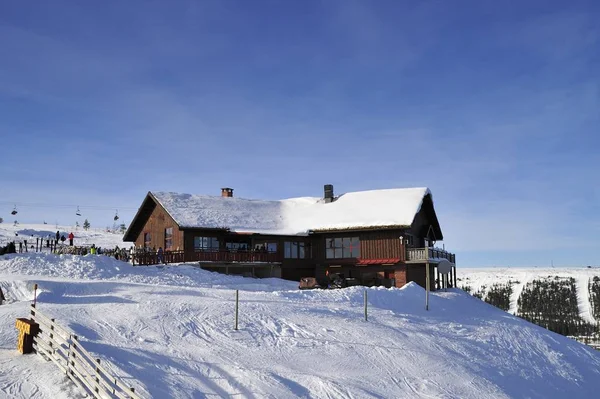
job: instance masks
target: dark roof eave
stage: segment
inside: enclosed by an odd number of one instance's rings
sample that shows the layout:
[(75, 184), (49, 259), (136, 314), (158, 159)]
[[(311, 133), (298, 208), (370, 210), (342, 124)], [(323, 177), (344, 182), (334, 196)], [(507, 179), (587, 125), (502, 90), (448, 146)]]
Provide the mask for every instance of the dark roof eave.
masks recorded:
[(229, 228), (221, 227), (214, 227), (194, 226), (179, 226), (180, 231), (181, 230), (201, 230), (220, 231), (230, 231), (230, 229)]
[(142, 203), (142, 204), (138, 209), (135, 215), (125, 233), (123, 237), (123, 242), (133, 242), (137, 239), (130, 237), (133, 235), (134, 223), (138, 218), (139, 217), (146, 202), (150, 193), (151, 192), (148, 192)]
[(341, 228), (321, 229), (309, 230), (309, 234), (330, 233), (341, 232), (364, 231), (387, 230), (406, 229), (411, 227), (408, 225), (387, 225), (383, 226), (364, 226), (360, 227), (358, 226), (345, 228)]

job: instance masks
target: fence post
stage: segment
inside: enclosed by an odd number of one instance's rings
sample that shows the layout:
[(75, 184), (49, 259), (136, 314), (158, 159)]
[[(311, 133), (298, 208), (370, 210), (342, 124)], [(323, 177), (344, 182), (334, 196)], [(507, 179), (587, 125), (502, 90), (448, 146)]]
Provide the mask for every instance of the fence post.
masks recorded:
[(365, 321), (368, 321), (367, 305), (368, 301), (367, 295), (367, 290), (364, 290), (364, 315)]
[(67, 360), (66, 369), (66, 373), (68, 377), (70, 374), (70, 361), (71, 353), (72, 339), (72, 335), (69, 335), (68, 346), (67, 357), (66, 362)]
[(54, 356), (55, 351), (52, 340), (54, 339), (54, 333), (53, 335), (55, 319), (53, 318), (51, 319), (50, 319), (52, 323), (50, 327), (50, 331), (49, 336), (51, 339), (48, 343), (50, 347), (51, 350), (52, 348), (52, 356)]
[(238, 330), (238, 318), (239, 300), (239, 290), (236, 290), (236, 294), (235, 299), (236, 303), (235, 304), (235, 330)]
[(99, 367), (100, 363), (100, 359), (98, 358), (96, 359), (97, 365), (95, 368), (95, 370), (96, 378), (95, 376), (96, 385), (95, 389), (96, 393), (99, 393), (99, 388), (100, 384), (99, 380), (100, 372)]
[[(74, 342), (72, 346), (74, 349), (75, 347), (76, 349), (78, 340), (77, 339), (77, 335), (72, 335)], [(75, 363), (75, 361), (74, 360), (70, 360), (71, 367), (72, 366), (73, 366), (70, 372), (71, 372), (71, 375), (74, 375)], [(73, 358), (77, 357), (76, 356), (76, 352), (73, 350), (71, 350), (70, 353)]]

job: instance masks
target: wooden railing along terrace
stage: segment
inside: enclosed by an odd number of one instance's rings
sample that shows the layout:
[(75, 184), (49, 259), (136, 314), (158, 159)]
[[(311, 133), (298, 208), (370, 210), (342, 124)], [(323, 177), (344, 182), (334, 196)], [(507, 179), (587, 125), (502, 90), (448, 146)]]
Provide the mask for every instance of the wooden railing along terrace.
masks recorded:
[(89, 353), (82, 345), (78, 337), (56, 323), (54, 319), (43, 314), (32, 304), (30, 312), (32, 320), (39, 324), (39, 333), (35, 336), (33, 344), (36, 353), (51, 361), (57, 366), (87, 395), (95, 398), (138, 399), (142, 398), (133, 388), (125, 384), (121, 379), (114, 376), (100, 360)]
[(281, 262), (279, 254), (275, 252), (249, 251), (201, 251), (190, 253), (186, 253), (183, 251), (166, 251), (161, 256), (155, 253), (138, 253), (134, 255), (134, 263), (141, 265), (150, 265), (176, 263), (190, 262), (239, 263), (276, 263)]
[(407, 261), (423, 261), (441, 259), (447, 259), (450, 263), (455, 263), (455, 255), (442, 249), (436, 248), (406, 248), (407, 255), (406, 257)]

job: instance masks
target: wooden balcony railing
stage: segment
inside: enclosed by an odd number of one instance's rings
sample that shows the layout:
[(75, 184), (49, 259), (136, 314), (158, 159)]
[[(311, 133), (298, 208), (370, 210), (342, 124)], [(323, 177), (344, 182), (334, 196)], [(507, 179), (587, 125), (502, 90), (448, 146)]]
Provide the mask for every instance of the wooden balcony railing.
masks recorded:
[(275, 252), (247, 251), (200, 251), (186, 255), (186, 261), (211, 262), (238, 263), (274, 263), (281, 262), (280, 256)]
[(184, 251), (168, 251), (163, 253), (161, 258), (157, 253), (151, 252), (139, 252), (135, 253), (132, 257), (132, 263), (135, 265), (153, 265), (160, 264), (177, 263), (181, 263), (185, 262), (185, 258)]
[(455, 255), (442, 249), (436, 248), (407, 248), (406, 250), (407, 254), (406, 259), (408, 262), (431, 261), (435, 261), (441, 259), (446, 259), (450, 262), (455, 264)]
[(135, 254), (133, 260), (134, 264), (143, 265), (148, 265), (191, 262), (238, 263), (276, 263), (281, 262), (279, 254), (272, 252), (250, 251), (201, 251), (189, 253), (182, 251), (167, 251), (162, 254), (162, 257), (155, 253), (148, 253), (144, 252)]

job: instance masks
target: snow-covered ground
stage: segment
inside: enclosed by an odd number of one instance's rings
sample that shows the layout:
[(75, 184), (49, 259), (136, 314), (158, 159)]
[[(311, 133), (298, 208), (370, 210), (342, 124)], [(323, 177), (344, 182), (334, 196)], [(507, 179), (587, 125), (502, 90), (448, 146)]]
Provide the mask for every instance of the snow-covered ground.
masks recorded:
[(457, 273), (458, 280), (457, 283), (458, 287), (470, 286), (472, 292), (482, 291), (485, 295), (494, 283), (503, 284), (512, 282), (513, 291), (511, 297), (511, 305), (508, 312), (512, 314), (516, 314), (518, 310), (517, 305), (517, 301), (524, 287), (530, 282), (536, 279), (544, 279), (550, 277), (575, 277), (579, 311), (582, 318), (591, 323), (597, 323), (592, 314), (588, 287), (590, 279), (596, 276), (600, 277), (600, 268), (595, 267), (591, 268), (505, 268), (497, 267), (495, 268), (460, 268)]
[(123, 235), (119, 233), (108, 232), (104, 229), (96, 228), (91, 228), (85, 231), (82, 227), (68, 226), (57, 226), (53, 224), (19, 224), (15, 226), (13, 223), (0, 223), (0, 245), (2, 246), (11, 241), (18, 243), (24, 240), (28, 240), (28, 246), (35, 245), (37, 238), (47, 239), (48, 238), (54, 239), (57, 231), (66, 236), (72, 231), (75, 237), (73, 245), (89, 245), (94, 244), (98, 247), (111, 249), (118, 245), (120, 248), (132, 246), (132, 243), (126, 243), (122, 241)]
[[(368, 288), (369, 321), (363, 320), (363, 287), (334, 290), (298, 291), (297, 283), (274, 279), (254, 279), (215, 274), (191, 266), (137, 267), (102, 256), (29, 254), (0, 256), (0, 283), (10, 302), (0, 307), (0, 396), (20, 398), (77, 398), (77, 392), (54, 365), (35, 355), (17, 355), (14, 318), (26, 316), (33, 283), (39, 283), (38, 308), (80, 336), (90, 351), (112, 364), (113, 368), (142, 394), (153, 398), (286, 398), (290, 397), (341, 398), (432, 398), (500, 398), (511, 397), (550, 398), (595, 398), (600, 390), (600, 352), (512, 316), (457, 289), (431, 294), (431, 311), (424, 311), (424, 290), (412, 283), (402, 289)], [(240, 330), (234, 331), (234, 292), (240, 289)]]

